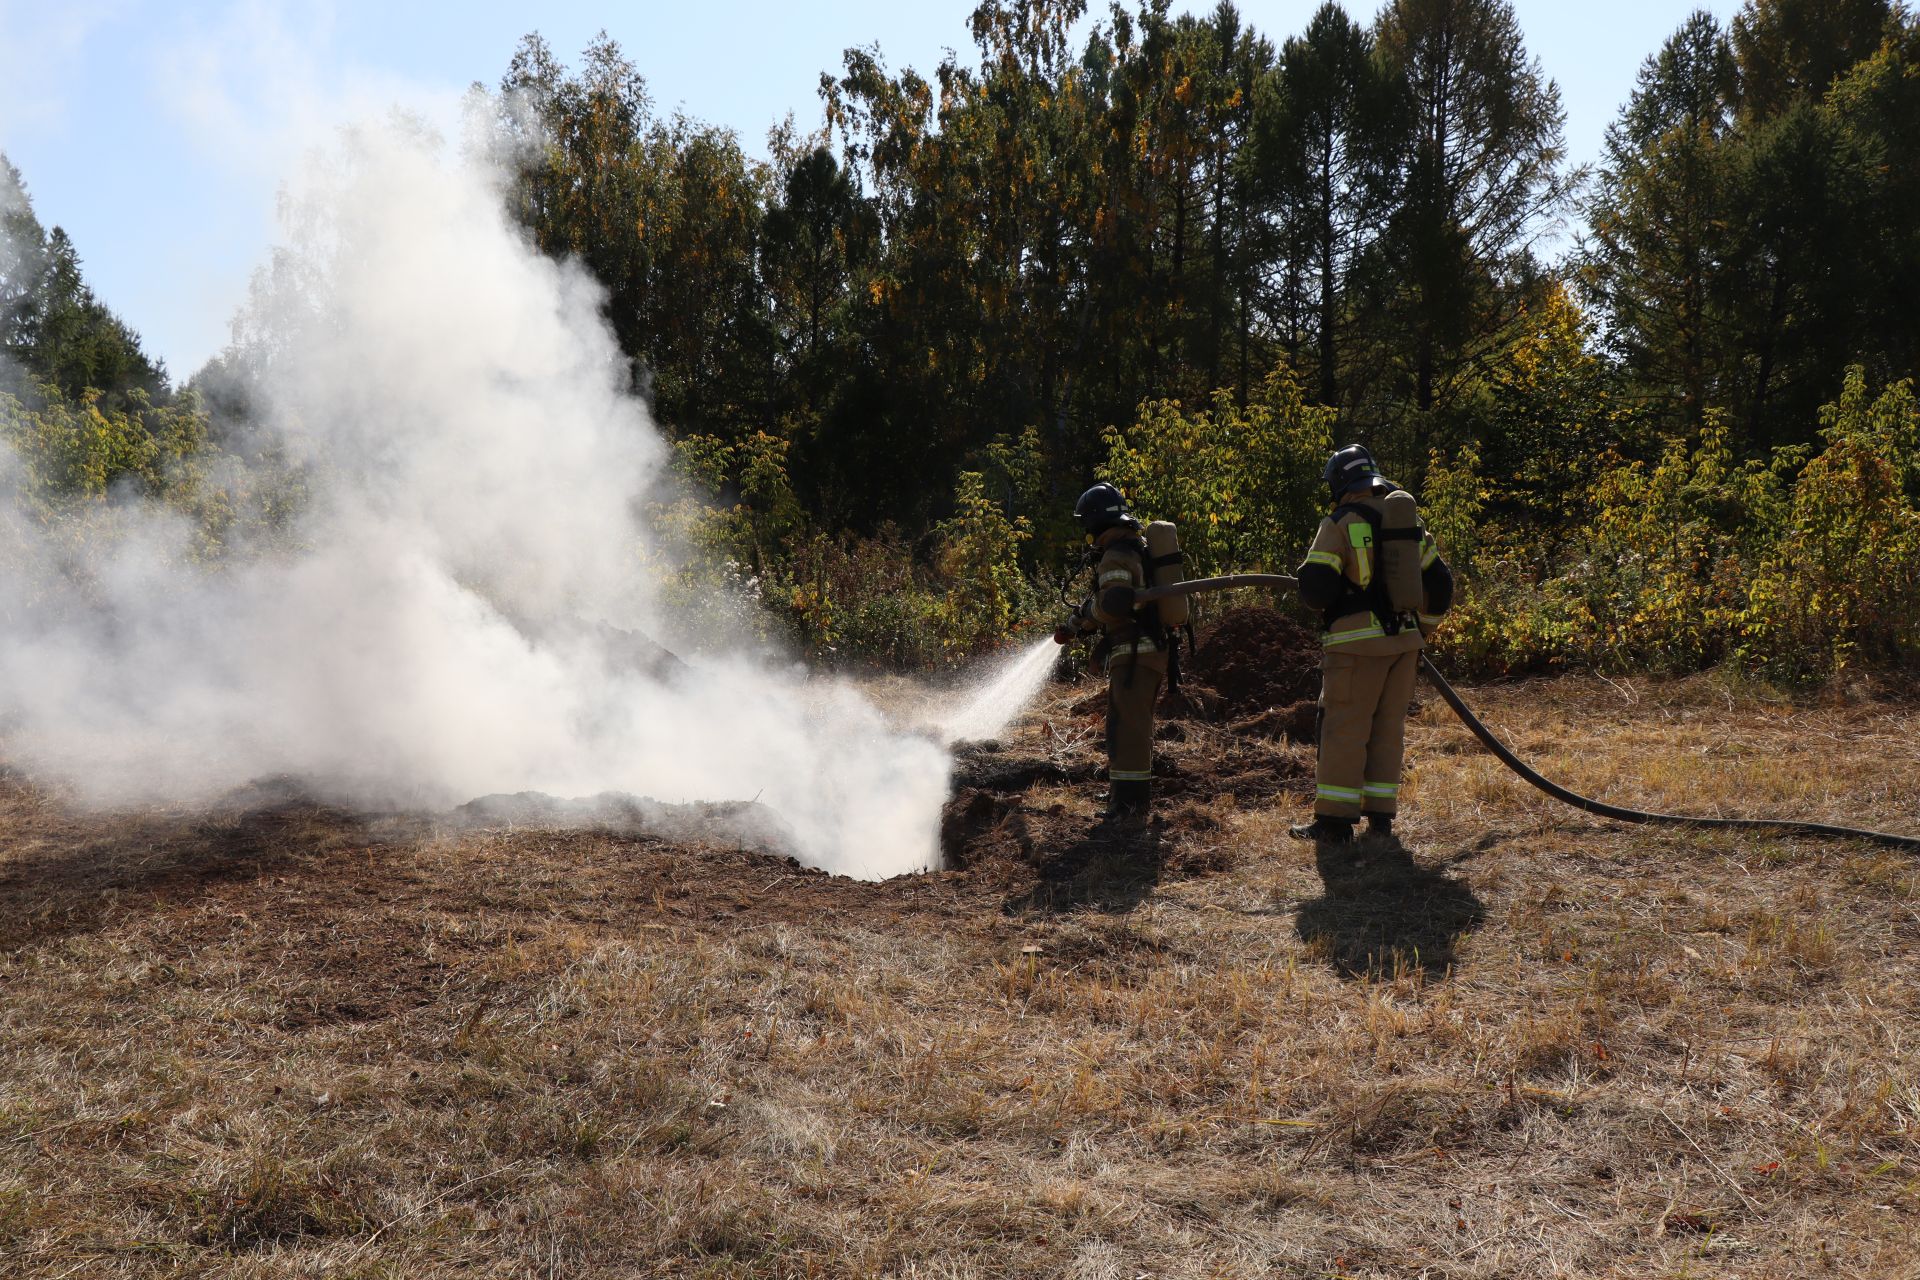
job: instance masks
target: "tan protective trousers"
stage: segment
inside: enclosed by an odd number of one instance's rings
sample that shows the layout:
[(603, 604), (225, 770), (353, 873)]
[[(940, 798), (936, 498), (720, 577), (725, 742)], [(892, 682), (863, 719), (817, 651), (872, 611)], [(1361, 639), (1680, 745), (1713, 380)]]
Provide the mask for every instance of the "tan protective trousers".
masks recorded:
[(1394, 815), (1404, 759), (1405, 722), (1412, 699), (1421, 651), (1411, 650), (1397, 654), (1363, 655), (1333, 651), (1324, 654), (1315, 814), (1349, 819), (1367, 813)]
[(1109, 782), (1151, 781), (1153, 712), (1162, 681), (1164, 660), (1151, 655), (1145, 662), (1128, 655), (1117, 656), (1108, 666), (1109, 692), (1106, 727)]

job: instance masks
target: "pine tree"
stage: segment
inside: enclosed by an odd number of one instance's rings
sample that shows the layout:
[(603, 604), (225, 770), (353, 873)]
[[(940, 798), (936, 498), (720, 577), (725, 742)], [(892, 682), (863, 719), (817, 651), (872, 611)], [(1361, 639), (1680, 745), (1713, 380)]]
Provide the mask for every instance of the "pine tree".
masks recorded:
[(1853, 273), (1855, 324), (1869, 338), (1854, 353), (1879, 383), (1920, 376), (1920, 221), (1914, 217), (1920, 206), (1920, 19), (1908, 16), (1873, 55), (1857, 64), (1830, 89), (1824, 107), (1839, 143), (1837, 162), (1852, 174), (1861, 195), (1851, 210), (1856, 221), (1844, 243), (1855, 253), (1865, 251), (1866, 265)]
[(1737, 101), (1742, 114), (1754, 122), (1777, 116), (1797, 102), (1819, 102), (1831, 85), (1860, 61), (1872, 55), (1881, 44), (1894, 10), (1889, 0), (1748, 0), (1731, 24), (1731, 46), (1737, 69)]
[(1641, 69), (1634, 93), (1607, 135), (1597, 184), (1587, 207), (1589, 233), (1581, 253), (1581, 278), (1606, 316), (1609, 346), (1634, 384), (1689, 428), (1698, 431), (1710, 405), (1722, 402), (1732, 326), (1720, 308), (1729, 249), (1727, 222), (1732, 213), (1727, 139), (1732, 126), (1733, 62), (1726, 36), (1710, 13), (1697, 10)]
[(1853, 296), (1862, 283), (1862, 248), (1854, 234), (1862, 192), (1857, 174), (1838, 159), (1845, 142), (1821, 104), (1833, 82), (1879, 48), (1893, 14), (1888, 0), (1750, 0), (1732, 22), (1731, 41), (1740, 125), (1732, 178), (1738, 208), (1729, 313), (1739, 318), (1744, 367), (1729, 400), (1751, 448), (1811, 440), (1815, 411), (1836, 393), (1840, 374), (1858, 341)]
[(34, 213), (19, 170), (0, 153), (0, 357), (0, 379), (18, 379), (38, 333), (44, 301), (43, 290), (48, 268), (46, 234)]
[[(43, 234), (18, 170), (0, 154), (0, 342), (0, 351), (24, 373), (24, 381), (45, 384), (67, 399), (76, 400), (89, 390), (103, 393), (111, 404), (122, 404), (135, 393), (163, 399), (169, 391), (163, 366), (144, 354), (137, 334), (98, 300), (85, 281), (77, 251), (62, 227)], [(18, 390), (23, 380), (21, 373), (10, 374)]]
[(1371, 246), (1384, 208), (1390, 89), (1375, 58), (1372, 35), (1330, 0), (1315, 12), (1304, 35), (1286, 41), (1258, 138), (1259, 165), (1283, 195), (1310, 285), (1306, 302), (1310, 311), (1318, 398), (1322, 404), (1340, 404), (1343, 340), (1351, 322), (1348, 293), (1351, 275)]
[(1557, 88), (1525, 50), (1516, 18), (1507, 0), (1393, 0), (1379, 18), (1375, 37), (1387, 71), (1398, 86), (1396, 204), (1379, 244), (1382, 288), (1398, 332), (1388, 334), (1389, 349), (1404, 363), (1413, 407), (1424, 413), (1448, 398), (1456, 378), (1486, 356), (1526, 292), (1531, 242), (1563, 204), (1571, 178), (1561, 169), (1563, 113)]

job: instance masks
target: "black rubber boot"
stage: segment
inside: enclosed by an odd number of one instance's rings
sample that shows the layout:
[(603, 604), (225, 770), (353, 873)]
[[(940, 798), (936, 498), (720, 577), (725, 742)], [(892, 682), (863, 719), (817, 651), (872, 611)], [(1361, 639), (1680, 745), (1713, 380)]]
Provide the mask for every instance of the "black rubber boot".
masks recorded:
[(1287, 830), (1290, 837), (1301, 840), (1309, 840), (1324, 844), (1343, 844), (1351, 842), (1356, 819), (1319, 815), (1311, 823), (1292, 826)]
[(1383, 840), (1393, 840), (1393, 815), (1369, 813), (1365, 815), (1367, 820), (1367, 835), (1371, 838)]
[(1150, 811), (1152, 785), (1150, 781), (1114, 781), (1110, 787), (1110, 799), (1101, 816), (1110, 820), (1145, 819)]

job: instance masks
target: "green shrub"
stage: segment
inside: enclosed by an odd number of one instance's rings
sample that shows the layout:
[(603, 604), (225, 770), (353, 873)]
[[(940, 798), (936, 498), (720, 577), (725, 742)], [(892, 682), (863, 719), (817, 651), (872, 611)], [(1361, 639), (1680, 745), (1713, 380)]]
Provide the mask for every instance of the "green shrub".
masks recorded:
[(1682, 672), (1730, 661), (1779, 681), (1818, 679), (1855, 666), (1900, 667), (1920, 660), (1920, 409), (1909, 383), (1897, 383), (1872, 398), (1858, 369), (1850, 371), (1840, 399), (1822, 410), (1821, 451), (1781, 448), (1769, 462), (1735, 462), (1724, 416), (1710, 412), (1697, 440), (1671, 439), (1653, 463), (1613, 458), (1583, 496), (1572, 531), (1549, 547), (1528, 530), (1484, 519), (1488, 485), (1470, 448), (1434, 461), (1423, 506), (1462, 582), (1458, 603), (1439, 639), (1460, 666), (1495, 671), (1564, 666)]
[(1032, 592), (1020, 565), (1020, 547), (1033, 535), (1026, 517), (1010, 517), (988, 493), (981, 473), (962, 471), (957, 486), (954, 515), (936, 526), (935, 533), (939, 544), (938, 569), (946, 588), (938, 613), (943, 644), (950, 654), (964, 654), (990, 645), (1006, 637), (1030, 610)]
[(1335, 410), (1307, 404), (1295, 379), (1283, 370), (1272, 375), (1243, 411), (1226, 391), (1216, 393), (1210, 408), (1189, 414), (1177, 401), (1148, 401), (1132, 428), (1107, 431), (1108, 457), (1103, 477), (1120, 488), (1133, 508), (1151, 519), (1172, 519), (1179, 527), (1188, 576), (1208, 576), (1232, 570), (1290, 571), (1302, 556), (1323, 511), (1320, 474), (1332, 444)]
[(1910, 382), (1897, 383), (1870, 401), (1861, 370), (1850, 369), (1841, 398), (1821, 411), (1823, 450), (1805, 463), (1770, 546), (1748, 585), (1740, 615), (1742, 656), (1750, 664), (1785, 678), (1820, 677), (1859, 665), (1896, 666), (1920, 661), (1920, 414)]

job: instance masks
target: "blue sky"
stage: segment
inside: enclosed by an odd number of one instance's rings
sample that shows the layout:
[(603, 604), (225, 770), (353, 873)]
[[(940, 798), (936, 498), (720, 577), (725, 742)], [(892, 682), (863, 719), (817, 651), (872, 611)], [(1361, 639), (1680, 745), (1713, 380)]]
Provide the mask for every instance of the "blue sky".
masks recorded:
[[(839, 66), (842, 49), (878, 42), (889, 65), (932, 69), (946, 48), (968, 49), (966, 19), (976, 0), (843, 0), (820, 6), (762, 0), (585, 4), (577, 0), (335, 1), (0, 0), (0, 148), (23, 171), (42, 223), (68, 228), (96, 290), (183, 379), (223, 345), (249, 276), (273, 242), (276, 189), (300, 147), (332, 123), (401, 103), (430, 114), (473, 81), (497, 82), (520, 36), (536, 28), (569, 60), (603, 27), (621, 43), (649, 82), (657, 107), (733, 127), (756, 153), (768, 128), (791, 110), (804, 128), (818, 125), (818, 75)], [(1643, 59), (1697, 6), (1729, 19), (1738, 0), (1622, 0), (1609, 4), (1514, 0), (1527, 44), (1563, 90), (1569, 152), (1576, 163), (1592, 160)], [(1301, 30), (1319, 0), (1242, 0), (1244, 19), (1277, 42)], [(1347, 9), (1369, 20), (1377, 8), (1369, 1)], [(1205, 12), (1209, 1), (1175, 7)]]

